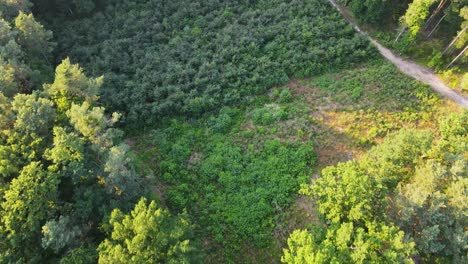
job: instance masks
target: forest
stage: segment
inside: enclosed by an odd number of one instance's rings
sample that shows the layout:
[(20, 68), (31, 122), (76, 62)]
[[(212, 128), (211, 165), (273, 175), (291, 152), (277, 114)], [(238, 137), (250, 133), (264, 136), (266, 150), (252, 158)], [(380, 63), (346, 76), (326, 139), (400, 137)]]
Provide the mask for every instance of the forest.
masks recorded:
[[(431, 87), (404, 74), (383, 58), (369, 40), (353, 28), (327, 0), (0, 0), (0, 263), (319, 263), (468, 263), (468, 110), (433, 91)], [(468, 0), (338, 0), (348, 14), (380, 42), (402, 56), (431, 68), (449, 85), (462, 95), (468, 94), (467, 51)]]

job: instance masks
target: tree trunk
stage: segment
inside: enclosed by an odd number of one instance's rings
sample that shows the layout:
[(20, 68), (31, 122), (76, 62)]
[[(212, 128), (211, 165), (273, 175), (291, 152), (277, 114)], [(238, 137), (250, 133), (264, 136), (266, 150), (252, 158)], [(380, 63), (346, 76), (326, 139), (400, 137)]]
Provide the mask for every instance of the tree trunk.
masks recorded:
[(406, 27), (402, 27), (402, 28), (394, 41), (395, 43), (398, 42), (398, 41), (404, 32), (406, 31), (407, 27), (405, 26)]
[(426, 22), (425, 23), (424, 30), (425, 30), (429, 27), (430, 23), (439, 13), (450, 0), (442, 0)]
[(430, 38), (431, 36), (436, 30), (438, 28), (440, 24), (447, 15), (446, 13), (438, 22), (434, 27), (427, 37)]
[(461, 36), (464, 32), (467, 28), (468, 30), (468, 26), (464, 28), (456, 37), (446, 48), (443, 52), (442, 55), (446, 53), (455, 43)]
[(466, 46), (462, 51), (446, 68), (447, 69), (451, 67), (466, 51), (468, 48), (468, 46)]

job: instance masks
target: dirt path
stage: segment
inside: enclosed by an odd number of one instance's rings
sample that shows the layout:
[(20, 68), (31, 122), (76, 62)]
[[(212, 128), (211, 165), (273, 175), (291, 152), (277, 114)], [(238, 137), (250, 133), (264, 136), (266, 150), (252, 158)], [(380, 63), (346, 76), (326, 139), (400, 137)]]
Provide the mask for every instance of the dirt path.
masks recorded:
[(403, 73), (431, 86), (433, 90), (451, 100), (464, 108), (468, 108), (468, 98), (465, 97), (457, 93), (443, 83), (441, 79), (429, 69), (411, 61), (403, 59), (379, 43), (365, 32), (361, 30), (351, 17), (333, 0), (328, 0), (358, 32), (366, 36), (378, 49), (382, 56), (391, 62)]

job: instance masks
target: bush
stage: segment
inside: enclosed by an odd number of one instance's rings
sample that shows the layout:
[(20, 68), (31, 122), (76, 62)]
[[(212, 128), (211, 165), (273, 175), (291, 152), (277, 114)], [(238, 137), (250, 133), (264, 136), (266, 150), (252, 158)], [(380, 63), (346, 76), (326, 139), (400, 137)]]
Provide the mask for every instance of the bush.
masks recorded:
[(255, 109), (252, 114), (253, 123), (256, 125), (271, 125), (271, 124), (280, 120), (284, 120), (288, 118), (288, 114), (286, 110), (275, 104), (269, 104), (271, 105), (267, 105), (264, 107)]
[(290, 92), (289, 88), (284, 88), (286, 89), (281, 89), (278, 100), (281, 103), (286, 103), (291, 101), (292, 97), (291, 90)]
[(213, 117), (215, 116), (210, 117), (208, 122), (210, 127), (212, 128), (214, 132), (223, 133), (225, 133), (229, 131), (234, 122), (234, 118), (238, 112), (228, 107), (226, 107), (222, 109), (217, 117)]

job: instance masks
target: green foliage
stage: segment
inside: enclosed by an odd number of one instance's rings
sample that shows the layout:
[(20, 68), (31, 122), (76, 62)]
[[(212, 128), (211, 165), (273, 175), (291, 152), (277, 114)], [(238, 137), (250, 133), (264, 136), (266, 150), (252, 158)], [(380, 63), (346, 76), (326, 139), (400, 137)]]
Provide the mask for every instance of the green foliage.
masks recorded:
[(95, 9), (96, 5), (95, 6), (94, 0), (73, 0), (72, 2), (78, 13), (79, 14), (87, 14), (91, 12)]
[(105, 109), (102, 107), (93, 107), (87, 102), (80, 105), (72, 104), (70, 110), (66, 112), (69, 119), (70, 119), (70, 123), (74, 126), (75, 130), (92, 142), (97, 147), (101, 150), (111, 147), (113, 143), (113, 139), (120, 136), (120, 132), (109, 127), (119, 120), (119, 114), (113, 113), (112, 117), (110, 118), (104, 114)]
[(416, 243), (416, 249), (426, 262), (447, 262), (462, 263), (466, 261), (466, 251), (463, 246), (467, 243), (468, 237), (463, 228), (466, 224), (466, 220), (463, 215), (467, 204), (466, 195), (467, 173), (466, 154), (468, 150), (467, 118), (468, 112), (454, 113), (441, 120), (440, 125), (442, 139), (432, 144), (431, 149), (420, 155), (425, 155), (425, 159), (414, 162), (417, 166), (415, 172), (411, 174), (410, 182), (403, 184), (396, 190), (396, 197), (391, 207), (393, 212), (392, 218)]
[(321, 176), (311, 187), (310, 193), (316, 197), (319, 211), (322, 214), (333, 223), (354, 222), (369, 222), (378, 217), (383, 215), (385, 207), (385, 203), (384, 199), (387, 190), (372, 177), (365, 174), (364, 170), (357, 164), (350, 162), (338, 164), (336, 167), (329, 167), (323, 170)]
[(248, 238), (259, 245), (267, 243), (270, 235), (270, 230), (274, 227), (271, 216), (276, 207), (282, 208), (290, 202), (290, 193), (298, 189), (299, 184), (306, 182), (307, 178), (308, 167), (313, 160), (312, 148), (306, 145), (296, 148), (282, 144), (278, 141), (267, 141), (261, 150), (244, 152), (240, 149), (229, 144), (217, 143), (200, 166), (200, 175), (206, 182), (205, 191), (206, 195), (203, 201), (204, 207), (210, 213), (206, 217), (207, 227), (219, 242), (226, 243), (232, 243), (232, 241), (242, 241)]
[(224, 133), (228, 132), (233, 125), (235, 121), (235, 118), (238, 114), (236, 110), (232, 108), (226, 107), (225, 107), (220, 110), (218, 117), (211, 116), (208, 121), (209, 126), (213, 129), (214, 132), (223, 133)]
[(440, 129), (441, 133), (444, 138), (448, 138), (458, 136), (465, 137), (468, 133), (468, 111), (465, 111), (460, 114), (455, 114), (455, 113), (448, 116), (440, 121)]
[(33, 162), (22, 169), (20, 174), (17, 178), (13, 179), (9, 187), (5, 192), (0, 211), (1, 218), (0, 233), (2, 242), (0, 244), (2, 251), (0, 258), (7, 262), (23, 262), (29, 259), (38, 259), (41, 253), (39, 240), (41, 231), (42, 224), (55, 214), (58, 195), (58, 186), (59, 180), (57, 175), (44, 171), (43, 166), (38, 162)]
[(1, 0), (0, 3), (0, 13), (8, 18), (11, 18), (17, 16), (21, 11), (24, 12), (29, 12), (31, 7), (34, 5), (28, 0)]
[(138, 173), (137, 175), (131, 163), (132, 161), (128, 154), (129, 150), (129, 146), (125, 144), (120, 144), (120, 145), (111, 147), (109, 150), (108, 155), (106, 162), (104, 166), (104, 171), (108, 174), (104, 177), (104, 181), (107, 189), (110, 193), (114, 193), (120, 196), (121, 195), (134, 196), (138, 194), (138, 190), (142, 189), (138, 186), (141, 184)]
[(408, 175), (414, 171), (414, 164), (416, 164), (421, 156), (429, 150), (432, 142), (433, 136), (429, 131), (407, 130), (402, 130), (386, 137), (383, 143), (371, 149), (364, 158), (362, 162), (364, 163), (368, 174), (373, 176), (376, 180), (391, 189), (395, 187), (398, 183), (407, 179)]
[(353, 161), (326, 168), (322, 171), (321, 177), (302, 191), (315, 198), (319, 211), (323, 218), (323, 222), (310, 231), (299, 230), (293, 233), (288, 240), (289, 249), (284, 249), (283, 262), (290, 263), (394, 263), (411, 262), (410, 256), (413, 252), (413, 246), (424, 263), (464, 263), (466, 259), (466, 251), (464, 247), (468, 238), (463, 228), (467, 223), (463, 213), (466, 209), (467, 164), (465, 160), (468, 149), (466, 111), (449, 115), (440, 121), (441, 138), (434, 140), (432, 133), (422, 130), (404, 130), (388, 136), (381, 145), (374, 147), (358, 161)]
[(27, 15), (20, 11), (18, 16), (15, 19), (15, 28), (19, 30), (19, 35), (18, 40), (20, 45), (24, 47), (24, 49), (34, 57), (43, 56), (46, 60), (48, 55), (53, 49), (53, 43), (51, 43), (52, 36), (52, 32), (44, 29), (42, 25), (35, 20), (32, 14)]
[[(413, 115), (417, 112), (423, 111), (425, 107), (430, 107), (431, 101), (436, 101), (436, 96), (430, 93), (429, 88), (412, 79), (401, 75), (396, 67), (380, 60), (369, 63), (367, 68), (360, 68), (341, 71), (337, 73), (327, 74), (312, 79), (306, 83), (318, 88), (335, 101), (343, 105), (353, 104), (353, 109), (360, 109), (364, 110), (373, 109), (383, 109), (403, 115), (403, 110), (411, 109), (412, 110), (409, 114)], [(408, 119), (408, 117), (402, 116), (402, 119)], [(426, 103), (424, 100), (430, 100)], [(378, 119), (377, 116), (372, 118)]]
[(42, 244), (43, 248), (51, 248), (55, 253), (59, 253), (63, 248), (76, 244), (76, 240), (82, 233), (80, 229), (76, 226), (71, 226), (71, 222), (68, 216), (61, 216), (58, 221), (54, 220), (49, 220), (42, 228), (43, 237), (42, 240)]
[(337, 166), (325, 168), (320, 178), (313, 183), (310, 187), (303, 190), (303, 192), (315, 198), (318, 206), (318, 211), (322, 214), (324, 222), (315, 227), (312, 232), (296, 230), (288, 240), (288, 248), (284, 250), (282, 261), (286, 263), (412, 263), (410, 256), (414, 245), (404, 240), (404, 233), (391, 224), (387, 224), (385, 214), (387, 189), (371, 176), (367, 174), (360, 164), (354, 162), (338, 163)]
[(69, 251), (64, 257), (60, 259), (59, 263), (62, 264), (92, 264), (97, 262), (98, 256), (98, 255), (96, 251), (96, 246), (95, 246), (91, 244), (85, 244), (85, 245), (75, 248)]
[[(368, 147), (377, 138), (404, 127), (404, 122), (426, 127), (438, 99), (422, 85), (401, 76), (395, 68), (379, 60), (369, 63), (369, 69), (360, 68), (310, 79), (323, 103), (308, 107), (298, 106), (289, 88), (274, 89), (270, 98), (264, 93), (270, 88), (287, 83), (289, 79), (313, 76), (337, 68), (349, 68), (374, 54), (374, 49), (343, 20), (325, 0), (192, 1), (94, 0), (0, 0), (0, 263), (190, 263), (199, 261), (195, 248), (205, 254), (204, 262), (272, 262), (287, 230), (303, 226), (287, 219), (298, 188), (310, 180), (315, 160), (312, 142), (317, 144), (321, 152), (321, 120), (315, 119), (319, 111), (327, 111), (327, 119), (349, 105), (343, 115), (353, 117), (351, 130), (338, 130), (345, 135), (359, 137), (355, 130), (366, 130), (359, 146)], [(439, 131), (404, 130), (390, 136), (359, 159), (324, 169), (321, 178), (304, 190), (314, 198), (320, 215), (313, 227), (292, 233), (282, 260), (288, 263), (409, 263), (412, 254), (429, 263), (466, 262), (466, 193), (467, 115), (455, 113), (440, 121)], [(360, 19), (373, 24), (394, 19), (405, 11), (407, 0), (346, 1)], [(442, 26), (449, 36), (466, 25), (466, 0), (453, 0)], [(417, 4), (431, 1), (413, 1), (410, 32), (420, 31), (425, 19), (435, 6)], [(431, 51), (433, 67), (441, 65), (449, 59), (438, 50), (446, 43), (436, 41), (421, 46), (421, 55)], [(113, 127), (122, 120), (144, 132), (144, 137), (121, 142), (123, 132)], [(308, 101), (311, 97), (296, 80), (287, 85)], [(57, 51), (50, 32), (38, 20), (56, 29)], [(462, 34), (453, 49), (464, 48), (466, 36)], [(405, 49), (415, 39), (405, 35), (401, 48)], [(185, 122), (164, 117), (183, 113)], [(70, 62), (69, 56), (86, 66), (86, 70)], [(148, 133), (141, 125), (150, 125), (159, 128)], [(142, 199), (134, 206), (140, 196), (150, 196), (159, 202)], [(53, 79), (52, 66), (62, 60)], [(142, 172), (149, 175), (154, 182), (139, 176)], [(135, 161), (132, 150), (142, 151)], [(123, 110), (124, 119), (112, 110)], [(172, 217), (168, 210), (181, 214)]]
[(346, 4), (352, 10), (356, 17), (364, 22), (376, 25), (380, 24), (383, 21), (387, 20), (399, 15), (405, 5), (404, 1), (396, 0), (340, 0), (341, 3)]
[(192, 1), (184, 0), (165, 3), (154, 1), (111, 1), (104, 11), (85, 19), (61, 22), (56, 31), (59, 41), (61, 53), (68, 54), (76, 59), (94, 75), (107, 75), (103, 86), (102, 99), (110, 110), (119, 110), (125, 112), (128, 121), (151, 124), (161, 116), (180, 113), (196, 115), (221, 106), (243, 102), (252, 95), (264, 93), (268, 88), (286, 83), (289, 78), (315, 75), (333, 67), (345, 67), (368, 57), (373, 51), (364, 38), (356, 34), (333, 10), (325, 0), (313, 1), (289, 1), (283, 0), (246, 2), (232, 1)]
[[(36, 91), (30, 94), (16, 94), (9, 98), (0, 94), (0, 108), (2, 112), (0, 138), (0, 193), (2, 197), (0, 204), (0, 262), (11, 263), (31, 262), (35, 263), (48, 262), (59, 259), (62, 255), (69, 253), (65, 261), (89, 262), (90, 257), (81, 255), (83, 250), (89, 252), (86, 244), (88, 240), (99, 239), (98, 225), (103, 218), (113, 207), (127, 207), (144, 189), (138, 176), (133, 169), (128, 146), (118, 143), (122, 132), (111, 127), (119, 117), (115, 113), (112, 118), (106, 116), (104, 108), (90, 105), (95, 103), (99, 80), (87, 78), (78, 66), (65, 61), (57, 72), (58, 79), (51, 85), (44, 85), (57, 93), (48, 93)], [(65, 102), (65, 107), (59, 108), (58, 102)], [(79, 91), (84, 88), (90, 88), (86, 91)], [(76, 100), (82, 104), (75, 104)]]
[(84, 74), (82, 69), (77, 64), (71, 64), (70, 60), (67, 57), (56, 69), (54, 84), (44, 86), (46, 91), (47, 91), (51, 98), (53, 98), (59, 110), (64, 113), (70, 109), (72, 103), (79, 104), (85, 101), (90, 103), (95, 102), (98, 98), (99, 88), (101, 87), (103, 80), (103, 76), (95, 79), (89, 78)]
[(252, 113), (252, 119), (254, 124), (257, 125), (270, 125), (275, 122), (277, 121), (286, 119), (288, 116), (288, 114), (284, 107), (282, 107), (276, 104), (268, 104), (261, 108), (254, 109)]
[(347, 263), (414, 263), (410, 257), (413, 244), (404, 242), (404, 233), (400, 231), (395, 227), (372, 223), (367, 223), (365, 227), (356, 227), (352, 223), (333, 224), (325, 228), (323, 227), (318, 228), (313, 234), (305, 230), (297, 230), (293, 232), (288, 240), (288, 249), (284, 249), (284, 254), (282, 258), (282, 263), (308, 263), (312, 264)]
[(418, 34), (425, 21), (427, 17), (430, 13), (430, 8), (433, 4), (437, 2), (437, 0), (416, 0), (411, 3), (408, 8), (405, 14), (402, 18), (402, 22), (405, 26), (409, 28), (410, 36), (414, 37)]
[[(276, 226), (276, 214), (281, 214), (291, 203), (300, 185), (306, 182), (315, 160), (315, 156), (311, 144), (281, 142), (277, 140), (269, 140), (256, 144), (238, 144), (237, 140), (244, 134), (235, 120), (245, 120), (248, 110), (244, 112), (230, 108), (224, 108), (217, 118), (207, 117), (208, 122), (203, 119), (195, 124), (191, 124), (173, 120), (163, 129), (151, 132), (151, 141), (143, 144), (157, 146), (145, 155), (149, 161), (155, 159), (159, 161), (153, 169), (158, 172), (159, 185), (163, 186), (164, 200), (172, 210), (182, 211), (185, 207), (198, 226), (199, 241), (211, 241), (205, 252), (210, 255), (221, 254), (216, 261), (246, 261), (243, 248), (247, 246), (257, 249), (266, 249), (272, 246), (272, 231)], [(223, 115), (230, 116), (230, 129), (220, 133), (213, 129)]]
[(31, 90), (39, 88), (43, 82), (47, 80), (50, 67), (49, 59), (53, 48), (55, 44), (51, 42), (52, 35), (51, 31), (45, 30), (42, 25), (35, 20), (32, 14), (27, 15), (20, 10), (13, 22), (8, 16), (6, 21), (1, 14), (2, 2), (0, 2), (0, 92), (4, 93), (6, 96), (11, 97), (20, 92), (26, 92), (30, 94)]
[(192, 249), (187, 238), (190, 224), (186, 216), (182, 215), (173, 218), (168, 211), (157, 207), (156, 201), (151, 201), (148, 205), (146, 199), (142, 198), (136, 205), (130, 214), (125, 214), (116, 208), (112, 213), (109, 222), (112, 227), (111, 238), (104, 240), (100, 245), (98, 249), (99, 255), (99, 263), (189, 263), (188, 255)]
[(287, 103), (291, 101), (292, 100), (292, 96), (291, 92), (287, 87), (286, 89), (274, 90), (276, 91), (274, 92), (279, 91), (278, 96), (278, 101), (281, 103)]
[(465, 162), (459, 160), (448, 167), (444, 166), (433, 160), (429, 160), (419, 166), (413, 177), (412, 182), (402, 187), (398, 192), (395, 202), (395, 209), (399, 214), (395, 216), (396, 222), (403, 230), (413, 238), (416, 243), (419, 253), (429, 262), (449, 256), (456, 263), (462, 263), (461, 258), (466, 256), (463, 249), (468, 240), (468, 235), (463, 231), (463, 227), (466, 223), (462, 215), (464, 205), (468, 202), (466, 198), (467, 175), (466, 172), (468, 168)]

